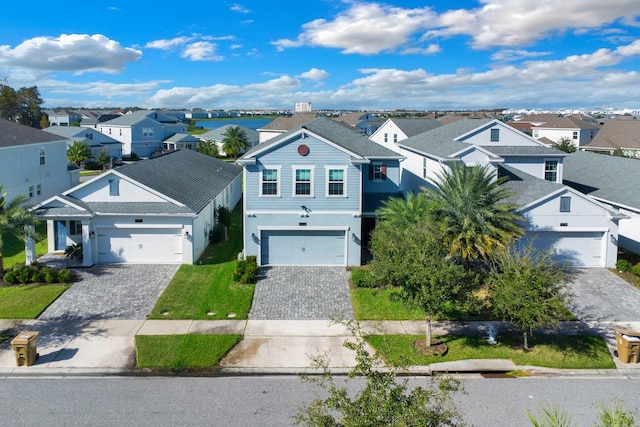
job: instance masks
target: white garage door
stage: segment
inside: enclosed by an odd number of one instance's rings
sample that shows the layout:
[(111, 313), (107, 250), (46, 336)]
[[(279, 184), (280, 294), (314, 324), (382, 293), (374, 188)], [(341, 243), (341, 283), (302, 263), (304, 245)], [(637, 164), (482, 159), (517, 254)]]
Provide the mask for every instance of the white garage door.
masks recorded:
[(526, 232), (525, 239), (533, 242), (534, 246), (542, 249), (555, 248), (556, 252), (555, 258), (560, 262), (569, 264), (574, 266), (589, 267), (600, 267), (605, 265), (606, 259), (606, 246), (603, 241), (605, 232)]
[(103, 229), (98, 231), (98, 263), (146, 263), (150, 264), (159, 263), (182, 263), (182, 237), (180, 229), (133, 229)]
[(339, 230), (270, 230), (261, 232), (261, 265), (345, 265), (345, 231)]

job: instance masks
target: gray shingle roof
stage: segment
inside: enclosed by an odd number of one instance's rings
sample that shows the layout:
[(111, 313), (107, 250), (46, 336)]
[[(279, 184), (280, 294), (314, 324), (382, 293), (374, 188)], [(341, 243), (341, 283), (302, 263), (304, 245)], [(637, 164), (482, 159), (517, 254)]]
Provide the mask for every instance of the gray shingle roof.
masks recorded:
[(596, 129), (600, 127), (594, 123), (590, 123), (575, 117), (557, 117), (553, 118), (542, 125), (538, 126), (538, 128), (545, 128), (568, 129)]
[(4, 119), (0, 119), (0, 147), (7, 147), (33, 144), (57, 141), (61, 141), (65, 139), (57, 135), (54, 135), (44, 131), (20, 124)]
[(431, 130), (444, 125), (441, 121), (434, 119), (395, 119), (389, 119), (397, 125), (400, 130), (408, 137), (414, 136)]
[(164, 141), (169, 142), (192, 142), (196, 143), (200, 141), (198, 138), (190, 134), (178, 133), (176, 133)]
[(545, 156), (563, 157), (567, 155), (565, 152), (551, 147), (533, 146), (482, 146), (482, 148), (490, 152), (499, 156), (525, 156), (530, 157), (534, 156), (547, 157)]
[[(43, 131), (69, 139), (80, 140), (87, 142), (91, 146), (99, 146), (107, 144), (120, 144), (122, 143), (104, 134), (92, 129), (79, 127), (61, 126), (50, 126), (50, 127), (43, 129)], [(86, 136), (88, 134), (95, 134), (100, 138), (100, 142), (96, 141)]]
[(279, 117), (274, 120), (266, 125), (260, 129), (269, 130), (273, 130), (286, 131), (297, 127), (316, 118), (322, 115), (318, 113), (299, 113), (295, 115), (288, 117)]
[(104, 125), (111, 126), (131, 126), (148, 117), (151, 119), (161, 123), (178, 123), (178, 120), (174, 117), (168, 116), (156, 111), (148, 110), (139, 110), (134, 112), (114, 118), (103, 123)]
[(537, 178), (510, 166), (500, 165), (498, 168), (498, 177), (507, 177), (507, 181), (501, 185), (507, 188), (514, 194), (503, 201), (516, 204), (520, 206), (525, 206), (538, 200), (562, 188), (561, 184)]
[(222, 191), (237, 177), (242, 173), (242, 167), (189, 150), (177, 150), (154, 158), (122, 166), (117, 169), (118, 172), (187, 206), (195, 213), (199, 212), (217, 195)]
[(563, 176), (565, 184), (583, 193), (624, 206), (640, 209), (640, 160), (586, 152), (575, 152), (565, 158), (563, 164)]
[(640, 120), (620, 119), (611, 119), (606, 121), (600, 130), (589, 143), (584, 145), (584, 148), (611, 148), (609, 149), (623, 148), (640, 150)]
[(402, 158), (397, 153), (371, 141), (367, 138), (356, 131), (351, 130), (339, 123), (325, 117), (319, 117), (295, 128), (277, 137), (262, 143), (252, 149), (241, 157), (245, 159), (253, 156), (256, 151), (275, 145), (286, 139), (292, 134), (303, 128), (305, 128), (313, 133), (330, 141), (340, 146), (353, 153), (366, 158)]

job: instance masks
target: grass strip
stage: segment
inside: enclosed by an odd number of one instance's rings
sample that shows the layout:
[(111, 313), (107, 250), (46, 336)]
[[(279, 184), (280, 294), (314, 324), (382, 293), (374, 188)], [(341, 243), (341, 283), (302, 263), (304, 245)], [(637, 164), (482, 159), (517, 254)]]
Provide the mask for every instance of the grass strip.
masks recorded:
[(424, 339), (424, 335), (373, 335), (365, 337), (367, 341), (378, 351), (388, 364), (395, 366), (423, 366), (435, 363), (471, 359), (503, 359), (512, 360), (516, 365), (566, 369), (610, 369), (616, 368), (604, 339), (598, 336), (577, 336), (539, 335), (529, 338), (530, 351), (525, 352), (522, 347), (522, 335), (498, 336), (498, 345), (489, 345), (484, 337), (474, 336), (445, 336), (440, 338), (448, 346), (448, 352), (442, 356), (431, 356), (422, 354), (415, 349), (414, 344), (417, 340)]
[(54, 301), (65, 291), (71, 286), (69, 285), (51, 284), (29, 284), (31, 285), (11, 286), (0, 286), (0, 318), (5, 319), (35, 319), (39, 315)]
[(137, 366), (141, 368), (159, 368), (174, 369), (207, 368), (216, 366), (220, 360), (240, 339), (241, 335), (159, 335), (147, 336), (141, 335), (135, 337), (137, 357)]

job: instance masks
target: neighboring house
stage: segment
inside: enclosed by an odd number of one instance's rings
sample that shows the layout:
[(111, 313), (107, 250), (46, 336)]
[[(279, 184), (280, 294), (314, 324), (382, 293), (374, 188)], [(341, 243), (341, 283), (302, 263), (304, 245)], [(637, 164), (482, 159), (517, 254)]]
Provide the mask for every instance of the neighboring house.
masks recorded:
[(215, 210), (219, 205), (233, 209), (241, 197), (242, 168), (190, 150), (180, 150), (110, 170), (88, 181), (48, 199), (34, 207), (36, 215), (47, 222), (48, 250), (52, 252), (64, 251), (68, 245), (83, 243), (83, 266), (89, 266), (98, 263), (195, 263), (209, 243), (208, 235), (216, 223)]
[(244, 256), (256, 255), (259, 265), (331, 265), (360, 266), (370, 232), (375, 222), (375, 210), (390, 197), (397, 197), (400, 187), (400, 167), (401, 155), (370, 141), (362, 135), (326, 117), (319, 117), (257, 146), (243, 155), (238, 161), (244, 168)]
[(162, 149), (164, 140), (177, 133), (187, 133), (187, 125), (174, 117), (162, 114), (161, 112), (150, 110), (141, 110), (123, 115), (96, 125), (99, 131), (123, 143), (123, 155), (129, 155), (133, 152), (140, 157), (148, 157), (155, 151)]
[(403, 119), (393, 118), (385, 121), (369, 138), (369, 139), (394, 151), (399, 152), (398, 142), (408, 138), (434, 129), (443, 125), (438, 119)]
[(196, 150), (197, 144), (200, 140), (196, 137), (192, 135), (184, 133), (176, 133), (164, 141), (163, 148), (166, 150), (172, 151), (181, 149)]
[(371, 135), (382, 125), (382, 121), (376, 116), (370, 113), (364, 112), (354, 112), (341, 115), (333, 119), (336, 121), (351, 126), (359, 130), (362, 134), (367, 136)]
[(599, 125), (593, 122), (589, 122), (573, 117), (557, 117), (541, 125), (532, 127), (532, 136), (537, 139), (546, 138), (557, 143), (562, 139), (568, 139), (575, 148), (577, 149), (591, 142), (597, 134), (600, 129)]
[(82, 119), (82, 115), (80, 113), (67, 111), (68, 110), (62, 110), (58, 111), (52, 111), (48, 114), (50, 126), (64, 126), (62, 127), (70, 126), (75, 123), (79, 124)]
[(31, 203), (36, 203), (76, 185), (79, 181), (79, 169), (69, 167), (67, 157), (67, 139), (44, 131), (3, 119), (0, 119), (0, 184), (10, 200), (21, 194), (26, 195)]
[(623, 156), (630, 157), (640, 158), (640, 120), (637, 120), (630, 116), (622, 116), (605, 121), (599, 132), (591, 142), (581, 147), (582, 150), (613, 154), (618, 150)]
[(530, 114), (519, 117), (517, 117), (514, 119), (516, 123), (528, 123), (534, 126), (540, 126), (561, 116), (556, 113), (538, 113), (536, 114)]
[(423, 186), (432, 186), (438, 175), (444, 173), (452, 163), (463, 162), (467, 165), (486, 165), (499, 175), (510, 174), (510, 186), (516, 191), (515, 200), (522, 206), (519, 211), (526, 217), (524, 241), (529, 240), (540, 246), (555, 247), (559, 259), (577, 266), (614, 266), (617, 254), (610, 243), (617, 241), (618, 218), (603, 205), (561, 185), (563, 178), (563, 161), (567, 154), (545, 145), (523, 133), (497, 120), (477, 119), (467, 119), (454, 122), (399, 142), (400, 152), (407, 159), (401, 163), (402, 169), (401, 189), (405, 192), (418, 192)]
[(608, 206), (617, 213), (626, 215), (626, 219), (621, 219), (619, 225), (619, 246), (640, 256), (640, 160), (587, 152), (576, 152), (565, 158), (565, 165), (564, 184), (569, 186)]
[(199, 139), (204, 141), (207, 140), (212, 141), (217, 145), (220, 155), (226, 155), (222, 149), (223, 144), (222, 143), (225, 137), (224, 134), (228, 128), (233, 127), (239, 127), (244, 130), (248, 140), (249, 144), (247, 150), (252, 148), (256, 146), (259, 142), (259, 133), (255, 130), (248, 128), (244, 126), (237, 126), (232, 124), (228, 124), (199, 135), (198, 136)]
[(259, 133), (259, 143), (269, 140), (283, 134), (288, 131), (321, 116), (319, 113), (300, 113), (292, 116), (284, 117), (279, 117), (266, 125), (262, 128), (256, 129)]
[(44, 131), (66, 138), (68, 147), (76, 141), (85, 142), (90, 148), (94, 158), (98, 156), (103, 148), (109, 156), (122, 157), (122, 143), (91, 128), (54, 126), (43, 129)]

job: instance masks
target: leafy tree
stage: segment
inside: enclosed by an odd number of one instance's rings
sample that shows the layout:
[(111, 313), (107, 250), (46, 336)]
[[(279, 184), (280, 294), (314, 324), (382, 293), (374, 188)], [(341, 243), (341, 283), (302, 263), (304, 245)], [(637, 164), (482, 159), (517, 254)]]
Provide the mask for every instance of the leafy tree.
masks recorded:
[(198, 142), (196, 147), (196, 151), (201, 153), (212, 157), (216, 157), (220, 154), (217, 146), (214, 141), (210, 140), (203, 140)]
[(405, 199), (398, 197), (390, 198), (383, 202), (383, 205), (376, 212), (377, 216), (387, 222), (391, 222), (403, 226), (414, 224), (420, 221), (424, 221), (429, 210), (429, 203), (422, 193), (416, 194), (410, 192)]
[[(626, 410), (623, 406), (621, 400), (616, 398), (612, 402), (598, 401), (596, 403), (599, 409), (598, 422), (594, 425), (597, 427), (632, 427), (636, 426), (633, 412)], [(542, 414), (537, 416), (526, 410), (526, 414), (529, 420), (534, 427), (558, 426), (559, 427), (570, 427), (575, 425), (566, 411), (558, 406), (546, 407), (542, 405), (540, 409)]]
[(80, 167), (82, 162), (90, 158), (92, 154), (89, 145), (83, 141), (76, 140), (67, 148), (67, 156), (68, 160), (74, 164), (75, 166)]
[(496, 178), (495, 173), (486, 166), (467, 166), (462, 163), (455, 163), (450, 169), (437, 175), (436, 188), (422, 188), (426, 197), (432, 204), (431, 215), (433, 219), (444, 227), (443, 243), (449, 250), (449, 254), (460, 259), (467, 265), (477, 260), (488, 260), (493, 251), (507, 246), (517, 237), (523, 234), (517, 223), (523, 218), (514, 211), (519, 206), (503, 201), (512, 194), (501, 185), (504, 181)]
[(22, 240), (28, 237), (34, 237), (29, 226), (35, 226), (37, 222), (37, 218), (28, 210), (26, 205), (27, 197), (24, 195), (20, 195), (9, 201), (6, 200), (6, 193), (2, 193), (2, 186), (0, 186), (0, 282), (2, 282), (4, 276), (3, 255), (3, 236), (12, 235)]
[(43, 101), (36, 86), (19, 88), (17, 91), (5, 84), (0, 84), (0, 117), (36, 128), (40, 125), (41, 118), (43, 114), (41, 108)]
[(222, 149), (225, 154), (233, 156), (234, 160), (237, 158), (241, 151), (246, 149), (249, 143), (245, 130), (238, 126), (228, 126), (223, 134)]
[(103, 168), (103, 170), (107, 168), (111, 161), (111, 156), (107, 153), (106, 149), (103, 148), (96, 159), (96, 163)]
[(561, 137), (557, 142), (553, 144), (553, 147), (564, 152), (568, 153), (572, 153), (576, 151), (577, 150), (576, 146), (572, 143), (572, 139), (568, 137)]
[(195, 130), (196, 128), (196, 120), (194, 119), (189, 119), (188, 121), (187, 128), (187, 132), (191, 132)]
[(531, 243), (521, 248), (514, 247), (503, 250), (495, 257), (495, 261), (491, 266), (487, 281), (489, 289), (489, 300), (492, 310), (496, 316), (512, 323), (523, 330), (523, 342), (525, 350), (529, 350), (528, 337), (535, 327), (557, 327), (566, 310), (566, 305), (571, 296), (566, 289), (566, 284), (568, 276), (564, 268), (554, 260), (552, 251), (537, 250)]
[(431, 324), (433, 316), (440, 314), (451, 308), (453, 303), (464, 304), (471, 293), (470, 290), (474, 283), (471, 273), (448, 254), (448, 249), (442, 245), (443, 231), (433, 222), (420, 221), (412, 224), (400, 224), (383, 220), (372, 232), (370, 247), (373, 257), (371, 263), (372, 273), (377, 282), (390, 284), (401, 288), (403, 298), (410, 303), (417, 305), (425, 311), (427, 323), (426, 330), (426, 345), (431, 346)]
[(42, 129), (44, 129), (50, 127), (50, 124), (49, 117), (47, 114), (43, 114), (40, 121), (39, 127)]
[(317, 385), (327, 393), (328, 397), (324, 399), (317, 399), (307, 406), (300, 409), (294, 419), (296, 424), (311, 426), (428, 426), (457, 426), (462, 425), (460, 412), (456, 405), (454, 394), (464, 391), (459, 381), (446, 376), (431, 376), (427, 387), (410, 387), (406, 379), (402, 381), (397, 380), (398, 372), (392, 368), (381, 372), (377, 369), (382, 365), (377, 354), (370, 355), (358, 330), (351, 324), (356, 340), (346, 342), (344, 346), (356, 352), (356, 365), (348, 374), (349, 379), (364, 378), (366, 385), (354, 396), (346, 386), (338, 386), (329, 369), (327, 355), (312, 358), (314, 367), (322, 369), (322, 374), (318, 376), (301, 375), (302, 380)]

